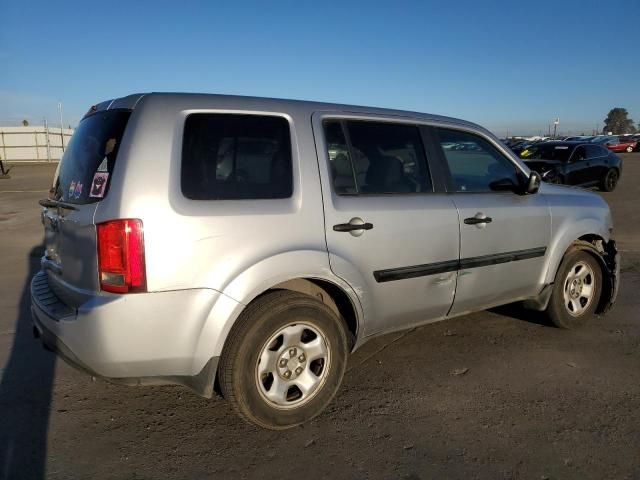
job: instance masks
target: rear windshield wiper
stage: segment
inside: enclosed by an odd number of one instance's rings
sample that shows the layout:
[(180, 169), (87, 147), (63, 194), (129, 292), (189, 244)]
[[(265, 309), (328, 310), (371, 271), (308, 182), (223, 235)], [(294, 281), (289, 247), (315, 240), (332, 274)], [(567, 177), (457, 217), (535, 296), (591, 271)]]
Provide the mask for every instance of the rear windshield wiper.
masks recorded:
[(49, 199), (43, 199), (38, 202), (41, 206), (48, 208), (61, 208), (71, 210), (77, 210), (77, 207), (71, 204), (60, 201)]

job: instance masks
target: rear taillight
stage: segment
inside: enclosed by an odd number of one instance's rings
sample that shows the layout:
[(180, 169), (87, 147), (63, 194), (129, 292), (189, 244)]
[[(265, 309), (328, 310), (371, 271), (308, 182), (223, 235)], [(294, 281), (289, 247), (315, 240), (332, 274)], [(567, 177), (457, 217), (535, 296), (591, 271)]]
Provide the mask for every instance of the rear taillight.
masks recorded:
[(137, 219), (123, 219), (105, 222), (97, 225), (98, 270), (101, 290), (118, 293), (146, 292), (146, 284), (143, 229), (142, 221)]

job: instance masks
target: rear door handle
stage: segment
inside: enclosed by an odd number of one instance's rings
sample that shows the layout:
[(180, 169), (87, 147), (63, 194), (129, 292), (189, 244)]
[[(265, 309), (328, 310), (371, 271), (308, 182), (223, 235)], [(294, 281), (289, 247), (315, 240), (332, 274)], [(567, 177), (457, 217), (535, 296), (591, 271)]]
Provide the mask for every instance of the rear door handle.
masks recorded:
[(358, 237), (364, 234), (364, 230), (370, 230), (373, 228), (373, 224), (365, 221), (358, 217), (354, 217), (347, 223), (338, 224), (333, 226), (333, 230), (337, 232), (347, 232), (354, 237)]

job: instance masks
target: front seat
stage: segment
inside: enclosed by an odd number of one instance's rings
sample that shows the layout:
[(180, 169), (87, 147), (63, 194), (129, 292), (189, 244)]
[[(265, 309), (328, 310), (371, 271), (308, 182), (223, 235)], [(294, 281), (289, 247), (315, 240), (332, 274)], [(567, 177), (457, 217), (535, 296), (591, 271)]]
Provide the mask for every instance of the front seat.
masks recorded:
[(402, 162), (395, 157), (378, 155), (376, 159), (369, 157), (370, 165), (366, 175), (367, 188), (365, 190), (372, 193), (410, 193), (415, 191), (411, 183), (407, 178), (404, 173)]

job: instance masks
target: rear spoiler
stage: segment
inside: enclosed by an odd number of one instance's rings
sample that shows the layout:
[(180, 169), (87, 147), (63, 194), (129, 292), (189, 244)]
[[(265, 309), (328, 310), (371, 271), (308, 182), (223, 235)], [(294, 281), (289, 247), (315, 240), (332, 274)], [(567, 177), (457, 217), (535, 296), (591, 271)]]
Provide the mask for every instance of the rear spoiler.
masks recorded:
[(138, 93), (119, 98), (104, 101), (91, 106), (83, 117), (83, 119), (88, 116), (100, 111), (120, 109), (127, 110), (133, 110), (137, 104), (146, 94), (142, 94)]

